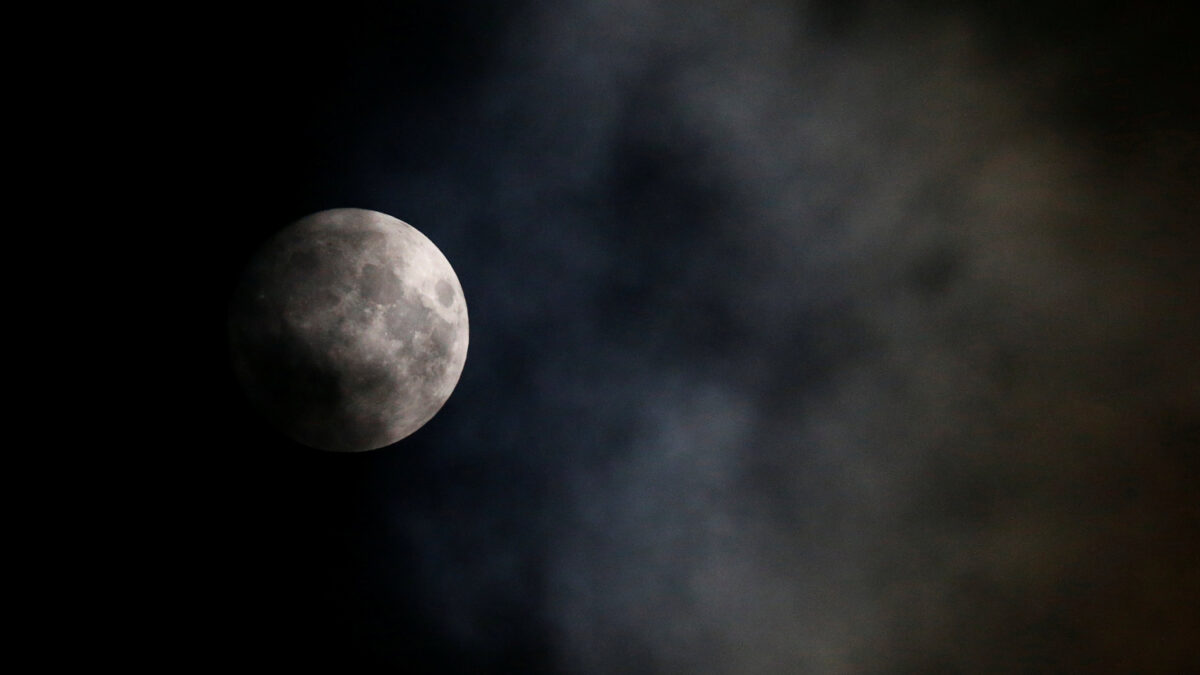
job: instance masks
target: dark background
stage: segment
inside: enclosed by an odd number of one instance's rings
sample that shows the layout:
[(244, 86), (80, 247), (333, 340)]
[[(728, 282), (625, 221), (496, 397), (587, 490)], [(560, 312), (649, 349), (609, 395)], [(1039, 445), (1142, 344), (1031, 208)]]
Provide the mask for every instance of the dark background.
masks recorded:
[[(142, 82), (151, 159), (144, 168), (181, 220), (159, 226), (168, 270), (136, 287), (187, 301), (180, 333), (153, 337), (156, 367), (189, 374), (154, 394), (161, 437), (136, 468), (154, 507), (141, 504), (132, 582), (151, 597), (128, 651), (169, 664), (526, 673), (1165, 672), (1199, 665), (1200, 427), (1197, 36), (1183, 17), (1141, 2), (1110, 10), (1083, 3), (1011, 3), (572, 0), (564, 2), (395, 2), (387, 10), (340, 3), (313, 10), (202, 9), (166, 20), (130, 59), (159, 74)], [(223, 313), (242, 266), (265, 237), (308, 212), (348, 206), (381, 210), (420, 228), (455, 265), (471, 312), (471, 350), (457, 391), (430, 424), (393, 447), (353, 456), (298, 447), (263, 424), (243, 401), (227, 364)]]

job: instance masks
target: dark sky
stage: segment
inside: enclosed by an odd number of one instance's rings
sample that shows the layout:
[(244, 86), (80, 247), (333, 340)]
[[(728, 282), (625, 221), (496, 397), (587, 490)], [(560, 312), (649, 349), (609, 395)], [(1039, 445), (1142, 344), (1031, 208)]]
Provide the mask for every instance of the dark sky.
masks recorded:
[[(198, 254), (187, 275), (204, 290), (191, 322), (202, 385), (188, 388), (157, 483), (174, 511), (146, 530), (174, 541), (154, 581), (164, 628), (146, 643), (170, 661), (445, 672), (620, 673), (1166, 672), (1200, 664), (1200, 458), (1200, 199), (1197, 35), (1181, 17), (1144, 3), (1103, 11), (1093, 3), (789, 2), (782, 0), (572, 0), (496, 3), (406, 3), (368, 11), (344, 2), (309, 11), (198, 13), (182, 23), (168, 106), (181, 121), (163, 134)], [(224, 309), (243, 263), (267, 236), (308, 212), (346, 206), (382, 210), (421, 229), (456, 267), (471, 315), (471, 350), (457, 391), (425, 429), (387, 449), (356, 455), (327, 454), (294, 444), (259, 421), (236, 388), (224, 348)]]

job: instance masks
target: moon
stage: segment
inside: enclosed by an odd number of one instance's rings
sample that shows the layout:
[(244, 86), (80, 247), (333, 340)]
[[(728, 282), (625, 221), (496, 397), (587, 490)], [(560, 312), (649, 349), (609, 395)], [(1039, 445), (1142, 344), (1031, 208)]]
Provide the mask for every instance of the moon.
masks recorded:
[(377, 211), (346, 208), (316, 212), (288, 226), (267, 242), (250, 261), (229, 305), (229, 339), (234, 371), (252, 404), (276, 427), (299, 443), (327, 451), (358, 452), (389, 446), (418, 430), (440, 410), (457, 384), (466, 360), (469, 334), (468, 317), (462, 288), (450, 263), (430, 240), (407, 223)]

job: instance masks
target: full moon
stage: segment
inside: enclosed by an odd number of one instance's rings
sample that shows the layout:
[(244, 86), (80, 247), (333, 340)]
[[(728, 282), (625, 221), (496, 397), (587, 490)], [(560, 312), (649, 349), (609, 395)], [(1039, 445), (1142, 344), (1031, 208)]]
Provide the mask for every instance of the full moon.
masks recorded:
[(315, 213), (288, 226), (268, 241), (249, 263), (230, 305), (229, 332), (234, 371), (251, 401), (277, 428), (298, 442), (321, 450), (353, 452), (377, 449), (407, 437), (431, 419), (449, 398), (461, 375), (468, 347), (468, 317), (462, 289), (452, 266), (433, 243), (413, 227), (384, 213), (359, 209), (335, 209)]

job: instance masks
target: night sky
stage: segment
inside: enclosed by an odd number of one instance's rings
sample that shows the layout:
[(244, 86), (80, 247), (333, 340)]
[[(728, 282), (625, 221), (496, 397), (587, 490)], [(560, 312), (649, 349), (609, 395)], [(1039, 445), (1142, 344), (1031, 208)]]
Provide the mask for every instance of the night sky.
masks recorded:
[[(201, 375), (178, 404), (153, 480), (166, 499), (144, 538), (172, 542), (146, 571), (160, 607), (138, 649), (173, 663), (480, 673), (808, 673), (1177, 672), (1200, 663), (1200, 170), (1199, 39), (1189, 22), (1144, 2), (1113, 11), (1083, 2), (788, 2), (784, 0), (601, 0), (429, 2), (366, 10), (344, 2), (313, 10), (201, 12), (181, 21), (167, 81), (180, 122), (162, 132), (163, 153), (175, 167), (194, 289), (189, 348), (173, 354)], [(470, 310), (471, 348), (456, 392), (429, 425), (392, 447), (361, 454), (329, 454), (295, 444), (261, 421), (238, 390), (227, 355), (225, 311), (243, 265), (267, 236), (308, 213), (337, 206), (382, 210), (421, 229), (455, 266)]]

